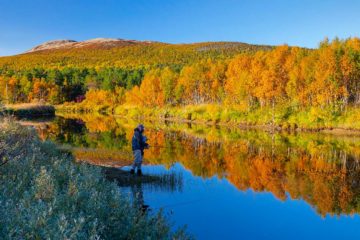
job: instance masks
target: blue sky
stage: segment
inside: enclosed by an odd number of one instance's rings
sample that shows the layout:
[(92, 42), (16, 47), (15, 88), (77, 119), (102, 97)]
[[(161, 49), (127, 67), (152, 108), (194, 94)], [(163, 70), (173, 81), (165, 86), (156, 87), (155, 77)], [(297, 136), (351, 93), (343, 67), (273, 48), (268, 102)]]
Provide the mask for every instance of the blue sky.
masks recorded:
[(287, 0), (243, 0), (184, 0), (178, 1), (168, 0), (44, 0), (0, 0), (0, 56), (19, 53), (45, 41), (60, 39), (84, 40), (92, 38), (103, 37), (120, 38), (142, 40), (153, 40), (174, 43), (184, 43), (204, 41), (236, 41), (259, 44), (268, 44), (275, 45), (284, 43), (307, 47), (317, 47), (319, 42), (326, 37), (332, 38), (336, 36), (343, 38), (360, 35), (360, 1), (352, 0)]

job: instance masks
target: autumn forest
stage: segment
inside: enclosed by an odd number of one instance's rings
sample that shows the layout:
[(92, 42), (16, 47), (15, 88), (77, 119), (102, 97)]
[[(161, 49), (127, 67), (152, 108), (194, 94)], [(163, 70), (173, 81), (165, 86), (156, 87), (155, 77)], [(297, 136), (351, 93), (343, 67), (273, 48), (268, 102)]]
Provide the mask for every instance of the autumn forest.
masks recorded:
[[(318, 122), (318, 126), (325, 126), (338, 116), (343, 116), (355, 110), (360, 101), (359, 87), (360, 63), (360, 38), (345, 39), (323, 40), (317, 49), (309, 49), (284, 45), (276, 47), (237, 44), (233, 43), (211, 43), (180, 45), (156, 43), (136, 44), (107, 49), (96, 48), (65, 50), (60, 49), (30, 53), (9, 57), (0, 58), (0, 89), (3, 102), (11, 103), (44, 101), (55, 105), (64, 104), (73, 111), (103, 111), (115, 113), (124, 113), (122, 106), (133, 106), (145, 109), (170, 109), (168, 113), (161, 112), (162, 116), (177, 116), (170, 110), (179, 107), (204, 106), (206, 113), (219, 108), (232, 110), (236, 115), (257, 111), (276, 111), (276, 106), (287, 112), (278, 111), (277, 121), (292, 123), (301, 122), (301, 117), (295, 115), (301, 112), (307, 112)], [(231, 116), (221, 117), (225, 114), (219, 113), (217, 117), (209, 117), (214, 121), (231, 121)], [(274, 121), (274, 115), (263, 121)]]

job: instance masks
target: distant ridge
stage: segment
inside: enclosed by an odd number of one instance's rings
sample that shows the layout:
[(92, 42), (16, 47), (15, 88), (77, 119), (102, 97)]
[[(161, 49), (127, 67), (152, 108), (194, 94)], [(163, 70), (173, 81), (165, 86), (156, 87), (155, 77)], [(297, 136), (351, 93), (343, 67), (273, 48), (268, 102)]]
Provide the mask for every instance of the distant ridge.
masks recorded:
[(97, 38), (88, 40), (83, 41), (67, 40), (55, 40), (46, 42), (39, 45), (25, 52), (25, 53), (29, 53), (39, 51), (56, 49), (77, 48), (88, 47), (109, 48), (116, 47), (125, 46), (133, 44), (150, 44), (154, 42), (150, 41), (144, 41), (128, 40), (117, 38)]
[(238, 54), (249, 53), (272, 50), (275, 46), (250, 44), (246, 43), (225, 41), (211, 42), (185, 43), (168, 43), (153, 41), (128, 40), (119, 38), (96, 38), (88, 40), (79, 41), (68, 39), (48, 41), (32, 48), (25, 52), (16, 55), (0, 57), (0, 72), (4, 69), (12, 69), (18, 71), (26, 69), (41, 68), (62, 68), (70, 66), (74, 68), (116, 67), (119, 68), (148, 68), (152, 66), (165, 66), (180, 67), (193, 62), (210, 59), (217, 60), (215, 59), (223, 60), (231, 58)]

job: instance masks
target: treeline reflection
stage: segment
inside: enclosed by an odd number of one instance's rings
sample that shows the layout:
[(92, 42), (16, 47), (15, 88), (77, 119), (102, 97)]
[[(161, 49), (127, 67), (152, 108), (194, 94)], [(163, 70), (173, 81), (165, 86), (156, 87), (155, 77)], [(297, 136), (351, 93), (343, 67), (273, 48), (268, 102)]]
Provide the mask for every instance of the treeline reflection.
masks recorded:
[[(178, 161), (195, 175), (206, 178), (214, 176), (225, 178), (240, 190), (251, 189), (258, 192), (268, 191), (272, 193), (279, 199), (303, 199), (312, 206), (321, 216), (360, 213), (360, 137), (352, 136), (336, 136), (318, 133), (294, 133), (270, 134), (264, 131), (234, 129), (212, 126), (150, 122), (146, 122), (146, 134), (152, 147), (144, 154), (147, 164), (162, 164), (169, 168)], [(111, 164), (120, 166), (131, 162), (131, 149), (129, 145), (136, 122), (112, 117), (82, 115), (70, 115), (65, 117), (59, 117), (44, 127), (38, 127), (40, 137), (44, 139), (50, 139), (61, 144), (73, 146), (76, 151), (77, 157), (95, 164)]]

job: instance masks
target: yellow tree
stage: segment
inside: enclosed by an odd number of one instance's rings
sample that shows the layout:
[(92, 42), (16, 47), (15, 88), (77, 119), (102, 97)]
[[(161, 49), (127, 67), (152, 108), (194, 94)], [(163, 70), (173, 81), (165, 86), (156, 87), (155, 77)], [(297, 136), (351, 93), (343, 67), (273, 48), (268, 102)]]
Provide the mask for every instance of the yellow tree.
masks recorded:
[(251, 83), (250, 72), (252, 57), (248, 55), (241, 55), (230, 61), (226, 74), (226, 78), (225, 82), (224, 87), (226, 98), (225, 102), (228, 104), (232, 104), (248, 106), (251, 104)]
[(359, 83), (358, 79), (360, 79), (360, 68), (359, 64), (360, 58), (360, 38), (351, 38), (346, 41), (344, 45), (344, 53), (340, 61), (342, 75), (344, 84), (349, 94), (349, 100), (358, 104), (360, 103), (360, 92)]
[(6, 103), (8, 99), (8, 92), (7, 94), (8, 83), (6, 79), (4, 77), (0, 76), (0, 100), (4, 103)]
[(154, 69), (156, 70), (152, 70), (145, 74), (145, 75), (140, 87), (140, 94), (143, 100), (145, 105), (150, 106), (163, 106), (165, 103), (165, 98), (163, 90), (160, 81), (161, 74), (161, 70), (159, 69)]
[(199, 82), (199, 78), (201, 77), (197, 70), (194, 66), (186, 66), (181, 70), (176, 89), (178, 101), (182, 102), (186, 104), (196, 103), (200, 103), (201, 98), (200, 100), (199, 87), (200, 83)]
[(318, 56), (315, 66), (314, 78), (309, 87), (309, 93), (312, 97), (313, 101), (312, 103), (322, 106), (328, 105), (332, 105), (335, 101), (344, 96), (347, 95), (346, 89), (344, 87), (341, 74), (339, 70), (339, 59), (337, 55), (339, 47), (341, 47), (338, 42), (334, 42), (329, 45), (323, 44), (317, 52)]
[(7, 100), (10, 103), (16, 103), (18, 100), (19, 95), (21, 91), (19, 81), (17, 78), (13, 77), (12, 76), (9, 80), (8, 78), (5, 88), (5, 92)]
[(141, 95), (140, 94), (140, 90), (138, 86), (136, 86), (131, 89), (131, 90), (126, 92), (125, 95), (125, 99), (126, 104), (132, 105), (136, 105), (140, 106), (144, 105), (144, 101)]
[(178, 74), (172, 70), (168, 67), (167, 67), (161, 71), (160, 78), (160, 88), (162, 89), (165, 103), (168, 104), (175, 104), (176, 100), (175, 93), (175, 89), (177, 82)]
[(199, 62), (183, 68), (180, 74), (176, 88), (176, 91), (180, 101), (187, 104), (196, 104), (218, 102), (222, 99), (226, 67), (224, 63), (213, 61), (209, 59), (208, 60)]
[(209, 62), (210, 68), (208, 73), (210, 81), (209, 97), (211, 102), (221, 103), (224, 97), (224, 87), (226, 76), (226, 71), (227, 67), (225, 63), (223, 62), (217, 61), (219, 62)]
[(287, 70), (285, 66), (286, 66), (287, 59), (290, 53), (290, 50), (288, 46), (284, 45), (285, 46), (280, 46), (274, 49), (271, 53), (267, 55), (266, 62), (266, 69), (264, 69), (262, 76), (259, 80), (257, 89), (258, 97), (265, 102), (270, 102), (274, 105), (277, 99), (284, 99), (286, 96), (286, 91), (285, 91), (288, 80), (288, 74)]
[(43, 80), (39, 79), (34, 79), (32, 94), (32, 99), (42, 100), (46, 100), (47, 95), (49, 90), (48, 87), (48, 85)]

